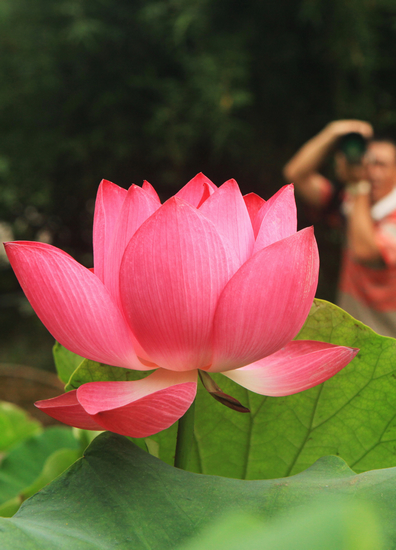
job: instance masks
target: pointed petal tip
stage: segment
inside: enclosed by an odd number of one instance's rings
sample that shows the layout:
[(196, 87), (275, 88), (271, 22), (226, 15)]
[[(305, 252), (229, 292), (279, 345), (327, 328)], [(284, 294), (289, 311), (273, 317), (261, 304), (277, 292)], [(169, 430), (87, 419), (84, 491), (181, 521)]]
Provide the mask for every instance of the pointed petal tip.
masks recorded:
[(141, 192), (142, 188), (134, 183), (132, 183), (127, 190), (127, 191), (139, 189)]
[(103, 191), (107, 188), (118, 187), (118, 186), (109, 180), (105, 179), (102, 179), (98, 187), (98, 194)]
[(282, 193), (286, 191), (294, 191), (294, 184), (292, 183), (288, 184), (286, 184), (279, 189), (279, 190), (274, 196), (278, 194)]
[(5, 249), (14, 248), (12, 247), (17, 247), (29, 244), (34, 243), (34, 241), (6, 241), (8, 242), (3, 242)]
[(312, 234), (314, 234), (314, 226), (312, 225), (310, 226), (309, 226), (300, 230), (300, 232), (304, 232)]
[(279, 189), (269, 200), (285, 192), (294, 192), (294, 184), (292, 183), (288, 184), (286, 184)]
[(13, 248), (17, 243), (13, 241), (9, 241), (11, 242), (3, 242), (4, 249), (8, 258), (10, 259), (9, 256), (9, 254), (12, 254), (12, 250)]
[[(27, 241), (22, 240), (18, 241), (12, 241), (5, 243), (3, 243), (8, 257), (16, 274), (17, 264), (12, 264), (13, 259), (18, 263), (18, 259), (23, 257), (23, 252), (29, 253), (33, 252), (39, 254), (43, 253), (58, 254), (66, 257), (73, 260), (71, 256), (66, 252), (50, 244), (36, 241)], [(22, 253), (22, 256), (19, 255)]]
[(202, 172), (200, 172), (196, 174), (190, 181), (194, 181), (198, 180), (201, 181), (201, 180), (209, 183), (209, 182), (213, 184), (213, 182)]
[(227, 186), (233, 187), (237, 187), (239, 190), (239, 186), (237, 182), (234, 178), (230, 178), (223, 183), (222, 187), (226, 185)]
[(62, 252), (64, 252), (59, 249), (58, 249), (52, 245), (49, 244), (36, 241), (31, 241), (20, 240), (16, 241), (11, 241), (5, 242), (3, 243), (6, 248), (28, 246), (26, 247), (38, 246), (44, 248), (49, 248), (47, 247), (53, 248)]
[(74, 390), (50, 399), (35, 402), (35, 406), (40, 410), (49, 416), (67, 425), (82, 429), (95, 430), (104, 430), (83, 408), (78, 401), (77, 396), (77, 391)]
[(299, 235), (302, 240), (311, 241), (312, 243), (313, 244), (317, 250), (317, 246), (314, 228), (313, 226), (309, 226), (307, 227), (302, 229), (298, 231), (295, 235)]
[(158, 194), (154, 187), (146, 180), (144, 180), (142, 185), (142, 189), (147, 193), (159, 204), (161, 204), (161, 202)]

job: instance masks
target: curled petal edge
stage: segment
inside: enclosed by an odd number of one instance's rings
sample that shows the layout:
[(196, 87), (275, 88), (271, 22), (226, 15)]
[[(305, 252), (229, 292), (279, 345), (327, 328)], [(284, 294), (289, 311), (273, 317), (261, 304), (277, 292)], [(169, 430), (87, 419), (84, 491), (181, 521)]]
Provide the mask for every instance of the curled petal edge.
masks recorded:
[(176, 193), (175, 197), (182, 199), (197, 208), (214, 192), (217, 188), (210, 179), (206, 177), (203, 173), (199, 173), (191, 179), (185, 186)]

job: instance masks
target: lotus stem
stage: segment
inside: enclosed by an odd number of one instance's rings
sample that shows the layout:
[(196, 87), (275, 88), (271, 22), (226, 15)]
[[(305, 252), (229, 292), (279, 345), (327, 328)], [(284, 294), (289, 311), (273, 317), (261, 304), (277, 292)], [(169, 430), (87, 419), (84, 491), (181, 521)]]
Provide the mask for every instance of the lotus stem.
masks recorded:
[(195, 399), (190, 407), (182, 417), (178, 420), (178, 427), (176, 447), (174, 466), (181, 469), (187, 470), (192, 445), (194, 429), (195, 403)]

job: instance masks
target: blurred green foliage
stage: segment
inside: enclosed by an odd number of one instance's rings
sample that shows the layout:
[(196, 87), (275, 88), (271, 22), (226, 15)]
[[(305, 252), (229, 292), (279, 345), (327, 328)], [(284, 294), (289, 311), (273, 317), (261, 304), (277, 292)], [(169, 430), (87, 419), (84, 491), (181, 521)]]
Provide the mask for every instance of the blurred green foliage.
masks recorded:
[[(218, 184), (234, 176), (244, 192), (256, 191), (266, 199), (283, 184), (281, 168), (301, 144), (334, 118), (355, 117), (370, 120), (378, 130), (396, 133), (396, 82), (393, 75), (396, 44), (396, 4), (390, 0), (333, 0), (236, 1), (228, 0), (37, 0), (1, 0), (0, 15), (0, 220), (10, 223), (16, 239), (42, 239), (49, 235), (52, 241), (88, 266), (92, 265), (91, 244), (93, 203), (98, 182), (104, 177), (125, 187), (148, 179), (165, 199), (201, 170)], [(318, 297), (334, 299), (339, 239), (338, 234), (316, 228), (323, 266)], [(8, 304), (15, 302), (23, 310), (14, 276), (1, 267), (0, 316), (9, 319), (8, 326), (24, 322), (21, 316), (12, 321)], [(300, 212), (300, 224), (313, 223)], [(12, 358), (16, 353), (7, 353), (1, 360)]]
[(17, 511), (23, 502), (53, 480), (81, 456), (86, 448), (99, 432), (80, 430), (63, 426), (54, 426), (45, 428), (22, 409), (11, 403), (0, 400), (0, 517), (10, 517)]
[(396, 125), (395, 92), (393, 69), (396, 17), (396, 5), (389, 0), (361, 1), (287, 0), (280, 2), (205, 0), (58, 0), (2, 0), (0, 12), (0, 219), (20, 220), (15, 229), (23, 237), (33, 237), (38, 227), (47, 226), (55, 235), (56, 243), (80, 252), (89, 249), (92, 200), (98, 182), (103, 176), (125, 186), (147, 179), (158, 187), (164, 198), (199, 171), (204, 171), (219, 183), (233, 175), (247, 191), (253, 189), (268, 197), (281, 183), (280, 167), (301, 143), (331, 119), (348, 116), (369, 119), (378, 127), (391, 129)]

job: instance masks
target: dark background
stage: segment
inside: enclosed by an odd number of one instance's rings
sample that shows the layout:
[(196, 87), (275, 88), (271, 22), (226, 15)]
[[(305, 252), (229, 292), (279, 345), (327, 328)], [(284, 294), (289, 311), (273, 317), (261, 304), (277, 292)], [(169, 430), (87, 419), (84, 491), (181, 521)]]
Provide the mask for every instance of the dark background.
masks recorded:
[[(0, 220), (9, 223), (17, 239), (37, 239), (48, 233), (54, 243), (88, 266), (92, 264), (91, 237), (94, 196), (102, 177), (125, 187), (150, 180), (164, 200), (201, 170), (218, 185), (234, 176), (245, 193), (254, 191), (267, 199), (283, 184), (281, 169), (297, 148), (333, 118), (359, 118), (372, 122), (376, 130), (396, 136), (396, 2), (389, 0), (265, 0), (159, 0), (2, 0), (0, 4)], [(0, 362), (25, 364), (51, 370), (51, 338), (31, 312), (8, 265), (3, 262), (0, 267)], [(340, 238), (339, 232), (314, 219), (322, 263), (318, 296), (334, 300)], [(299, 215), (301, 226), (313, 222), (300, 204)]]

